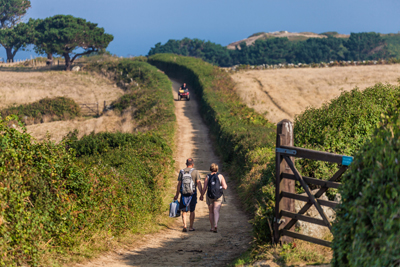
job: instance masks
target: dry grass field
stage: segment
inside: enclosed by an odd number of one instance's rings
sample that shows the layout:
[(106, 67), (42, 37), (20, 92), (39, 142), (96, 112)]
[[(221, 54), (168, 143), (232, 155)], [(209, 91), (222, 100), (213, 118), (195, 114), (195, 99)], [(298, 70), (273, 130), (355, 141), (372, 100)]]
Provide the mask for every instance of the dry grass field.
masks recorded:
[(39, 124), (31, 125), (27, 126), (27, 131), (39, 141), (45, 139), (49, 134), (50, 140), (57, 142), (61, 141), (70, 131), (78, 130), (79, 132), (78, 136), (79, 138), (92, 132), (98, 133), (101, 132), (132, 132), (135, 126), (134, 121), (131, 117), (131, 112), (125, 112), (122, 116), (114, 114), (114, 111), (109, 111), (98, 118), (83, 118), (67, 121), (58, 121)]
[(276, 123), (283, 119), (289, 119), (293, 121), (294, 117), (302, 112), (308, 107), (319, 107), (324, 103), (335, 97), (339, 96), (342, 91), (348, 91), (356, 87), (362, 90), (377, 83), (386, 83), (397, 84), (400, 77), (400, 64), (393, 65), (356, 66), (342, 67), (320, 68), (290, 69), (260, 70), (239, 71), (231, 76), (236, 83), (236, 88), (237, 92), (246, 104), (265, 116), (272, 122)]
[(78, 103), (93, 103), (98, 102), (102, 104), (105, 101), (109, 102), (116, 99), (123, 94), (123, 91), (115, 86), (111, 81), (98, 75), (79, 72), (51, 71), (11, 71), (4, 69), (0, 69), (0, 110), (14, 104), (20, 104), (33, 102), (41, 99), (47, 97), (65, 96), (71, 98)]
[[(94, 103), (98, 102), (100, 107), (103, 107), (103, 102), (111, 103), (125, 93), (109, 80), (96, 74), (90, 74), (79, 72), (51, 71), (12, 71), (0, 69), (0, 109), (15, 105), (33, 102), (46, 97), (64, 96), (71, 98), (78, 103)], [(109, 131), (113, 132), (117, 131), (128, 132), (132, 131), (134, 126), (129, 114), (119, 115), (115, 115), (111, 110), (104, 115), (98, 118), (79, 118), (75, 120), (51, 122), (27, 126), (29, 134), (30, 132), (36, 139), (41, 140), (49, 133), (52, 140), (59, 141), (70, 131), (78, 128), (80, 136), (93, 132)]]

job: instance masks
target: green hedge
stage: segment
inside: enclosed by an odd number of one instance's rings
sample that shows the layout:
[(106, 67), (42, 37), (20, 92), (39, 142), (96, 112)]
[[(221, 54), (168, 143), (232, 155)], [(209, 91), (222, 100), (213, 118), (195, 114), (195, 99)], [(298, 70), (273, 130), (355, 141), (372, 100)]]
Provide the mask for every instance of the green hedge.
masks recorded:
[(126, 91), (123, 96), (110, 105), (115, 109), (121, 112), (133, 106), (133, 115), (139, 131), (155, 130), (164, 136), (168, 134), (168, 139), (172, 140), (174, 132), (174, 127), (176, 119), (174, 111), (174, 103), (171, 89), (172, 84), (168, 77), (153, 66), (139, 59), (135, 60), (128, 59), (118, 60), (98, 60), (91, 62), (85, 69), (101, 73), (112, 79)]
[(334, 256), (333, 261), (333, 266), (399, 266), (400, 258), (400, 169), (399, 165), (400, 155), (400, 117), (398, 113), (392, 117), (386, 116), (384, 125), (376, 130), (373, 137), (356, 153), (354, 161), (350, 166), (350, 172), (343, 178), (344, 184), (340, 191), (342, 195), (343, 203), (337, 208), (337, 219), (333, 225), (334, 238), (333, 243)]
[(169, 54), (160, 54), (149, 57), (148, 62), (158, 67), (171, 77), (186, 82), (200, 98), (200, 111), (216, 140), (217, 146), (231, 175), (237, 179), (239, 188), (238, 192), (247, 210), (253, 214), (254, 233), (258, 241), (270, 241), (270, 236), (267, 217), (265, 215), (265, 210), (272, 210), (274, 203), (274, 187), (266, 177), (271, 177), (269, 168), (265, 169), (265, 165), (270, 162), (273, 156), (276, 136), (276, 126), (268, 122), (265, 118), (243, 104), (234, 90), (234, 84), (229, 75), (225, 72), (199, 59)]
[[(131, 75), (140, 68), (140, 76), (135, 79), (143, 94), (134, 89), (127, 87), (127, 94), (137, 95), (140, 105), (132, 103), (135, 119), (145, 125), (138, 134), (108, 133), (91, 134), (78, 140), (75, 132), (69, 134), (59, 145), (48, 141), (36, 142), (25, 131), (21, 132), (7, 126), (11, 120), (19, 120), (16, 116), (3, 120), (0, 116), (0, 148), (2, 152), (0, 156), (0, 256), (0, 266), (45, 266), (56, 265), (74, 255), (89, 256), (84, 253), (93, 245), (103, 243), (106, 248), (106, 240), (121, 236), (128, 232), (133, 233), (143, 231), (150, 224), (154, 223), (154, 216), (165, 210), (162, 200), (165, 194), (165, 188), (173, 170), (173, 153), (172, 148), (176, 123), (170, 79), (149, 64), (123, 60), (119, 62), (102, 62), (100, 67), (110, 66), (115, 76), (121, 78), (124, 74)], [(146, 93), (153, 96), (146, 98)]]
[[(309, 108), (296, 117), (294, 126), (295, 146), (335, 153), (347, 155), (354, 155), (373, 133), (381, 118), (381, 114), (386, 114), (390, 105), (398, 105), (400, 98), (400, 87), (390, 85), (378, 84), (362, 91), (356, 88), (348, 92), (344, 92), (338, 97), (325, 104), (320, 108)], [(324, 179), (328, 179), (337, 169), (337, 165), (319, 161), (303, 160), (299, 160), (295, 163), (303, 175)], [(330, 196), (332, 197), (336, 190), (330, 190)]]
[(8, 116), (13, 114), (16, 115), (22, 120), (26, 122), (33, 120), (34, 123), (38, 123), (42, 122), (44, 116), (49, 116), (53, 121), (62, 120), (69, 120), (81, 115), (81, 111), (79, 105), (75, 103), (75, 101), (69, 98), (63, 97), (57, 97), (53, 98), (45, 98), (35, 102), (7, 108), (0, 111), (0, 115), (4, 117)]
[(121, 147), (116, 151), (110, 150), (106, 156), (113, 159), (112, 165), (104, 160), (103, 164), (84, 164), (75, 157), (73, 151), (64, 143), (57, 144), (47, 141), (36, 144), (29, 135), (7, 127), (7, 121), (0, 120), (1, 141), (0, 170), (0, 240), (1, 266), (14, 266), (24, 264), (37, 267), (41, 261), (41, 254), (47, 252), (58, 254), (64, 254), (83, 243), (90, 242), (95, 235), (105, 233), (108, 237), (117, 236), (127, 231), (135, 232), (151, 221), (153, 215), (160, 211), (162, 186), (168, 173), (168, 169), (173, 167), (172, 153), (165, 141), (160, 138), (145, 134), (137, 137), (129, 143), (129, 147)]

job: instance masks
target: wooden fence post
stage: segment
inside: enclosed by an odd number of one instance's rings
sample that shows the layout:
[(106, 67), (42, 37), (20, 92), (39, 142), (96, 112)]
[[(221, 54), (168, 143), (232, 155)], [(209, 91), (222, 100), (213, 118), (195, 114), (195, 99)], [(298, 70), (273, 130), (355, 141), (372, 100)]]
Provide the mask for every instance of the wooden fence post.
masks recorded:
[[(283, 191), (291, 193), (295, 193), (295, 181), (281, 178), (282, 173), (293, 174), (288, 164), (283, 159), (281, 153), (276, 152), (276, 184), (275, 205), (274, 232), (274, 242), (277, 244), (281, 242), (288, 243), (293, 241), (293, 238), (286, 236), (280, 237), (279, 230), (283, 228), (288, 222), (290, 218), (281, 216), (281, 210), (287, 210), (285, 211), (295, 212), (295, 203), (294, 199), (282, 198), (281, 192)], [(277, 124), (277, 129), (276, 148), (280, 148), (280, 146), (294, 146), (293, 127), (293, 123), (288, 120), (283, 120)], [(294, 159), (292, 156), (291, 159), (294, 163)]]

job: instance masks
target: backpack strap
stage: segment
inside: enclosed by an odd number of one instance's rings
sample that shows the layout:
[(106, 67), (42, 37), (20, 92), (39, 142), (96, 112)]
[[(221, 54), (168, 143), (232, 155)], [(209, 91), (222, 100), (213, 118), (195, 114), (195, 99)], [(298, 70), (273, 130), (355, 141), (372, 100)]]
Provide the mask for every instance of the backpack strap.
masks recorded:
[(192, 173), (192, 172), (196, 169), (192, 168), (191, 168), (189, 172), (190, 176)]

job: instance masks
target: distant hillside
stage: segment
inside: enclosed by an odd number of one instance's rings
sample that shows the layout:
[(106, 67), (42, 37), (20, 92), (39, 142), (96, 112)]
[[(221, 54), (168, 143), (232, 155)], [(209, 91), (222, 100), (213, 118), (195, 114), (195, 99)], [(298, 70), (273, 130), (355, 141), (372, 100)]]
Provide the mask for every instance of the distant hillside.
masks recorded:
[(233, 50), (237, 47), (239, 48), (240, 43), (245, 42), (247, 46), (253, 45), (256, 40), (264, 40), (272, 38), (282, 38), (286, 37), (290, 41), (304, 41), (310, 38), (325, 38), (329, 37), (344, 38), (349, 38), (350, 35), (340, 34), (336, 32), (329, 32), (318, 34), (310, 32), (300, 32), (300, 33), (284, 31), (277, 31), (275, 32), (260, 32), (253, 34), (247, 38), (234, 42), (228, 45), (227, 48)]
[(341, 34), (332, 31), (319, 34), (309, 32), (291, 33), (284, 31), (278, 32), (266, 33), (262, 32), (256, 33), (245, 39), (232, 43), (226, 47), (209, 41), (185, 38), (181, 40), (169, 40), (166, 44), (157, 43), (149, 52), (148, 56), (160, 53), (171, 53), (200, 58), (210, 63), (223, 67), (227, 67), (240, 64), (249, 65), (275, 64), (286, 63), (315, 63), (335, 61), (357, 61), (386, 59), (394, 57), (400, 57), (400, 34), (381, 34), (373, 32), (352, 33), (349, 35)]

